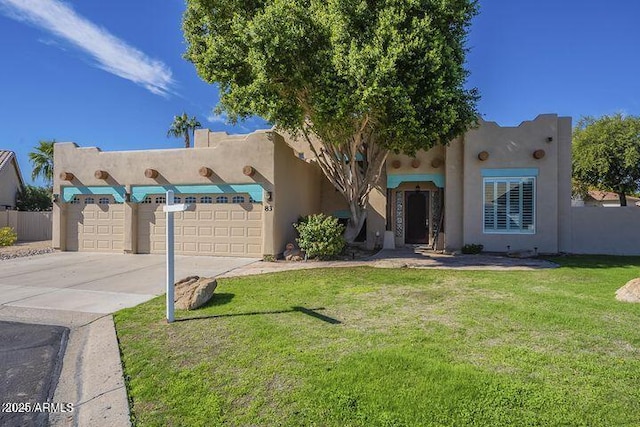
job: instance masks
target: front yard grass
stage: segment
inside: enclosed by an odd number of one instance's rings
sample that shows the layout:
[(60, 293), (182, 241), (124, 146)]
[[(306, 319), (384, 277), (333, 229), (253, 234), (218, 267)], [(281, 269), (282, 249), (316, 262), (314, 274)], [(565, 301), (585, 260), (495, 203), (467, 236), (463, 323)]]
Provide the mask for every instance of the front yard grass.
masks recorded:
[(614, 291), (640, 274), (640, 258), (574, 257), (556, 259), (563, 267), (549, 270), (507, 272), (357, 268), (308, 270), (220, 280), (213, 301), (201, 310), (177, 313), (177, 318), (194, 318), (167, 325), (164, 319), (164, 298), (157, 298), (143, 305), (116, 313), (115, 318), (134, 424), (142, 426), (300, 426), (304, 425), (329, 426), (625, 426), (640, 425), (640, 305), (615, 301)]

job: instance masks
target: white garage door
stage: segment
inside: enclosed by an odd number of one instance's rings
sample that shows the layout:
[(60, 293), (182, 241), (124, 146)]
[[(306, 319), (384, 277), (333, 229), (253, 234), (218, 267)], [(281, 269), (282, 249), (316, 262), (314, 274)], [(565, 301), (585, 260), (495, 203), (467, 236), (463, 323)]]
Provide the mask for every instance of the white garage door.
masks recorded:
[(122, 252), (124, 239), (124, 205), (114, 203), (112, 196), (76, 196), (67, 208), (67, 250), (74, 251), (107, 252)]
[[(204, 255), (258, 257), (262, 257), (262, 205), (249, 202), (249, 196), (227, 195), (176, 196), (176, 203), (191, 203), (196, 205), (195, 211), (175, 213), (175, 253), (186, 255)], [(148, 196), (138, 207), (138, 253), (165, 253), (166, 224), (165, 215), (161, 208), (165, 202), (165, 196)]]

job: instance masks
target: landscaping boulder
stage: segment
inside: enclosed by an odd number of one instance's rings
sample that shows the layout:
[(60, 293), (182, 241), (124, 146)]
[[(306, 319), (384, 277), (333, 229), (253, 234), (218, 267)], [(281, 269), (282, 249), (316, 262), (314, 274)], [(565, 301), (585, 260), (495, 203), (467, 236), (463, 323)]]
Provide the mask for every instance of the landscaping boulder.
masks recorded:
[(629, 281), (621, 288), (616, 291), (616, 299), (620, 301), (640, 303), (640, 278), (636, 278)]
[(175, 307), (184, 310), (192, 310), (200, 307), (209, 301), (213, 296), (214, 291), (217, 286), (217, 281), (213, 278), (201, 278), (198, 276), (189, 276), (175, 283)]
[(301, 261), (303, 258), (303, 254), (301, 250), (295, 247), (294, 243), (289, 243), (286, 245), (286, 249), (283, 254), (285, 260), (290, 261)]

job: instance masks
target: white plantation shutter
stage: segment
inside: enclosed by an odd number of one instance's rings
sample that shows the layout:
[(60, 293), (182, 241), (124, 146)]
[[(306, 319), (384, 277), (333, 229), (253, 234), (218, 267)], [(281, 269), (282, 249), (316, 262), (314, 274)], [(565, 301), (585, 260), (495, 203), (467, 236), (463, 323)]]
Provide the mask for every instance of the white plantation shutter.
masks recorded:
[(485, 233), (506, 233), (533, 234), (535, 230), (535, 177), (523, 177), (521, 178), (484, 178), (483, 183), (484, 200), (483, 219), (483, 228)]

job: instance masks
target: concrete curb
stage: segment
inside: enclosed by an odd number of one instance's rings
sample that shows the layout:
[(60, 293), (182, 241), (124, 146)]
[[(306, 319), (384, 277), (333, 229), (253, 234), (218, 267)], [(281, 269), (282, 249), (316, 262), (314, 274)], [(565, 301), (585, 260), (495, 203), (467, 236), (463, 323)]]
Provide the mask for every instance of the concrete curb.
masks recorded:
[(69, 328), (70, 332), (59, 381), (54, 394), (53, 402), (74, 404), (74, 411), (70, 413), (50, 413), (49, 420), (51, 426), (83, 426), (87, 425), (99, 427), (130, 426), (130, 414), (113, 319), (111, 315), (52, 310), (33, 309), (5, 306), (0, 306), (0, 320), (30, 323), (65, 326)]

